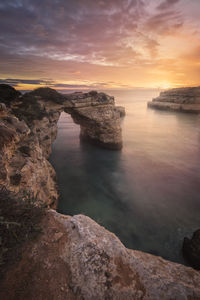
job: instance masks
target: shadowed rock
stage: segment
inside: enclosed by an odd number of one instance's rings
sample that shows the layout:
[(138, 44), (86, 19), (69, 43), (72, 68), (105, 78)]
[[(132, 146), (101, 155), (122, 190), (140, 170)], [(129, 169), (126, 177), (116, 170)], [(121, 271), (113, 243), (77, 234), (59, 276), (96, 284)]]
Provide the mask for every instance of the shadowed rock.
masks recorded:
[(18, 98), (21, 94), (19, 91), (17, 91), (12, 87), (6, 84), (0, 84), (0, 103), (1, 101), (7, 104), (8, 105), (10, 105), (10, 103)]
[(200, 229), (196, 231), (195, 231), (191, 239), (185, 237), (183, 242), (183, 246), (182, 251), (183, 249), (183, 254), (185, 258), (191, 266), (199, 270), (200, 270)]
[(84, 107), (78, 108), (71, 110), (71, 115), (75, 123), (79, 124), (81, 128), (80, 135), (81, 139), (88, 141), (109, 149), (117, 150), (122, 148), (121, 126), (120, 121), (120, 113), (114, 109), (112, 105), (100, 105), (102, 106)]
[(116, 106), (115, 109), (117, 111), (120, 113), (120, 117), (124, 117), (126, 115), (125, 110), (125, 108), (121, 106)]

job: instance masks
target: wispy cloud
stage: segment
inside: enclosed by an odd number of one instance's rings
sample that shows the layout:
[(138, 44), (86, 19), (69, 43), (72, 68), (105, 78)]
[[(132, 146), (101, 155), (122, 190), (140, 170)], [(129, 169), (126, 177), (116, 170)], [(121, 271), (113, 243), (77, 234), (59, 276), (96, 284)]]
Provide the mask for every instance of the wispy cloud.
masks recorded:
[(162, 3), (157, 6), (157, 9), (162, 10), (171, 9), (173, 5), (174, 5), (180, 1), (181, 0), (164, 0)]
[[(105, 82), (113, 81), (131, 85), (133, 80), (138, 86), (138, 79), (135, 73), (135, 69), (140, 70), (141, 82), (149, 80), (148, 73), (150, 68), (156, 67), (165, 54), (164, 48), (166, 44), (165, 40), (168, 39), (168, 53), (173, 56), (173, 44), (170, 44), (170, 38), (176, 36), (177, 41), (185, 35), (185, 41), (198, 31), (199, 18), (196, 12), (200, 5), (199, 1), (190, 1), (190, 9), (184, 9), (188, 4), (188, 0), (99, 0), (67, 0), (1, 0), (0, 7), (0, 77), (5, 78), (27, 78), (27, 80), (50, 77), (54, 81), (59, 80), (60, 82), (74, 80), (83, 82), (85, 78), (90, 81)], [(180, 47), (179, 51), (181, 56), (183, 55), (184, 47)], [(187, 27), (191, 29), (188, 34)], [(178, 59), (177, 53), (174, 59)], [(155, 76), (152, 80), (158, 80)], [(194, 47), (191, 42), (190, 48)]]

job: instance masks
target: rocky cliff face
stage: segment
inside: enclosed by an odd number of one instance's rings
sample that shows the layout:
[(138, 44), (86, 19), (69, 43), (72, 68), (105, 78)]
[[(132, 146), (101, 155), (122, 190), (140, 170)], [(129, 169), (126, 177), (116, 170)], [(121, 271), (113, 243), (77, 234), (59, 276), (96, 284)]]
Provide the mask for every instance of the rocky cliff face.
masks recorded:
[(126, 299), (163, 300), (169, 299), (183, 300), (200, 299), (200, 273), (188, 267), (167, 261), (162, 258), (136, 251), (126, 249), (115, 235), (109, 232), (89, 218), (82, 215), (72, 216), (63, 216), (52, 210), (47, 212), (42, 221), (42, 232), (36, 241), (29, 243), (24, 247), (22, 259), (8, 270), (1, 286), (0, 293), (0, 298), (9, 300), (28, 299), (32, 300), (55, 299), (85, 299), (89, 300), (116, 299), (122, 300)]
[(0, 104), (0, 184), (4, 186), (9, 190), (15, 192), (20, 197), (32, 196), (38, 198), (38, 204), (41, 202), (48, 206), (55, 206), (58, 195), (56, 180), (56, 175), (54, 169), (45, 157), (41, 148), (38, 136), (34, 134), (26, 124), (24, 120), (21, 121), (17, 118), (8, 110), (4, 104)]
[(51, 151), (51, 146), (57, 135), (57, 123), (61, 112), (65, 111), (73, 116), (74, 121), (80, 125), (81, 131), (81, 138), (92, 142), (104, 147), (114, 149), (121, 149), (122, 143), (120, 117), (123, 113), (121, 108), (116, 107), (114, 103), (114, 98), (102, 93), (93, 92), (85, 93), (76, 93), (63, 95), (49, 88), (39, 89), (23, 95), (6, 85), (0, 85), (0, 98), (2, 102), (0, 114), (0, 131), (2, 142), (0, 157), (0, 183), (21, 196), (28, 193), (37, 198), (38, 202), (42, 202), (48, 206), (55, 207), (58, 196), (55, 171), (47, 160)]
[(148, 107), (166, 110), (170, 110), (195, 113), (200, 113), (200, 87), (187, 87), (185, 88), (180, 88), (168, 90), (160, 93), (160, 96), (154, 99), (150, 102), (148, 102)]
[[(74, 217), (61, 215), (52, 210), (48, 210), (44, 214), (41, 224), (41, 232), (37, 240), (27, 241), (23, 247), (21, 259), (7, 269), (0, 288), (0, 299), (28, 299), (32, 300), (55, 299), (92, 299), (144, 299), (149, 300), (164, 299), (200, 299), (200, 273), (190, 268), (164, 260), (158, 257), (140, 252), (126, 249), (115, 235), (109, 232), (86, 216), (80, 215)], [(51, 145), (56, 136), (56, 126), (60, 113), (64, 110), (71, 114), (74, 119), (81, 127), (81, 136), (101, 145), (117, 149), (121, 148), (121, 139), (120, 116), (124, 114), (124, 110), (114, 106), (114, 99), (104, 94), (94, 92), (85, 94), (79, 93), (63, 96), (49, 89), (36, 91), (22, 96), (14, 91), (4, 87), (5, 94), (0, 100), (6, 104), (0, 104), (0, 183), (18, 195), (31, 194), (38, 199), (38, 205), (42, 201), (47, 206), (54, 206), (58, 196), (56, 182), (56, 175), (47, 158), (51, 150)]]

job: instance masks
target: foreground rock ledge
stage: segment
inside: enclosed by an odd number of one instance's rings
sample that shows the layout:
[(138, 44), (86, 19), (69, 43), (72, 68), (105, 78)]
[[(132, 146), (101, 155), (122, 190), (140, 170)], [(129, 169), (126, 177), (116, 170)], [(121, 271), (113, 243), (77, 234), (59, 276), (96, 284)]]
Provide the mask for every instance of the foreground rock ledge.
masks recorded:
[(59, 214), (53, 210), (49, 210), (45, 215), (42, 222), (42, 233), (35, 242), (31, 242), (24, 247), (22, 259), (18, 262), (6, 273), (0, 289), (0, 298), (9, 300), (28, 299), (32, 300), (57, 299), (65, 300), (78, 299), (85, 299), (89, 300), (98, 299), (149, 299), (153, 300), (178, 299), (200, 299), (200, 273), (188, 267), (167, 261), (159, 257), (137, 251), (126, 249), (116, 236), (109, 232), (89, 218), (83, 215), (70, 216), (66, 216)]
[(155, 98), (150, 102), (148, 102), (148, 107), (163, 110), (168, 110), (181, 112), (196, 113), (200, 113), (200, 87), (188, 87), (184, 88), (181, 88), (173, 89), (162, 92), (161, 92), (159, 97)]

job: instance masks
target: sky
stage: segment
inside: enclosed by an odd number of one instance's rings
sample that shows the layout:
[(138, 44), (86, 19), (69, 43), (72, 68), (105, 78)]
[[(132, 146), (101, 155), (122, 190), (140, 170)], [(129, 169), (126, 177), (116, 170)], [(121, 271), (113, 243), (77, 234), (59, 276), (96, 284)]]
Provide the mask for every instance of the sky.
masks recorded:
[(0, 0), (0, 83), (7, 83), (18, 89), (28, 90), (41, 86), (49, 86), (58, 90), (77, 89), (121, 89), (144, 88), (165, 88), (189, 86), (200, 86), (200, 0)]

